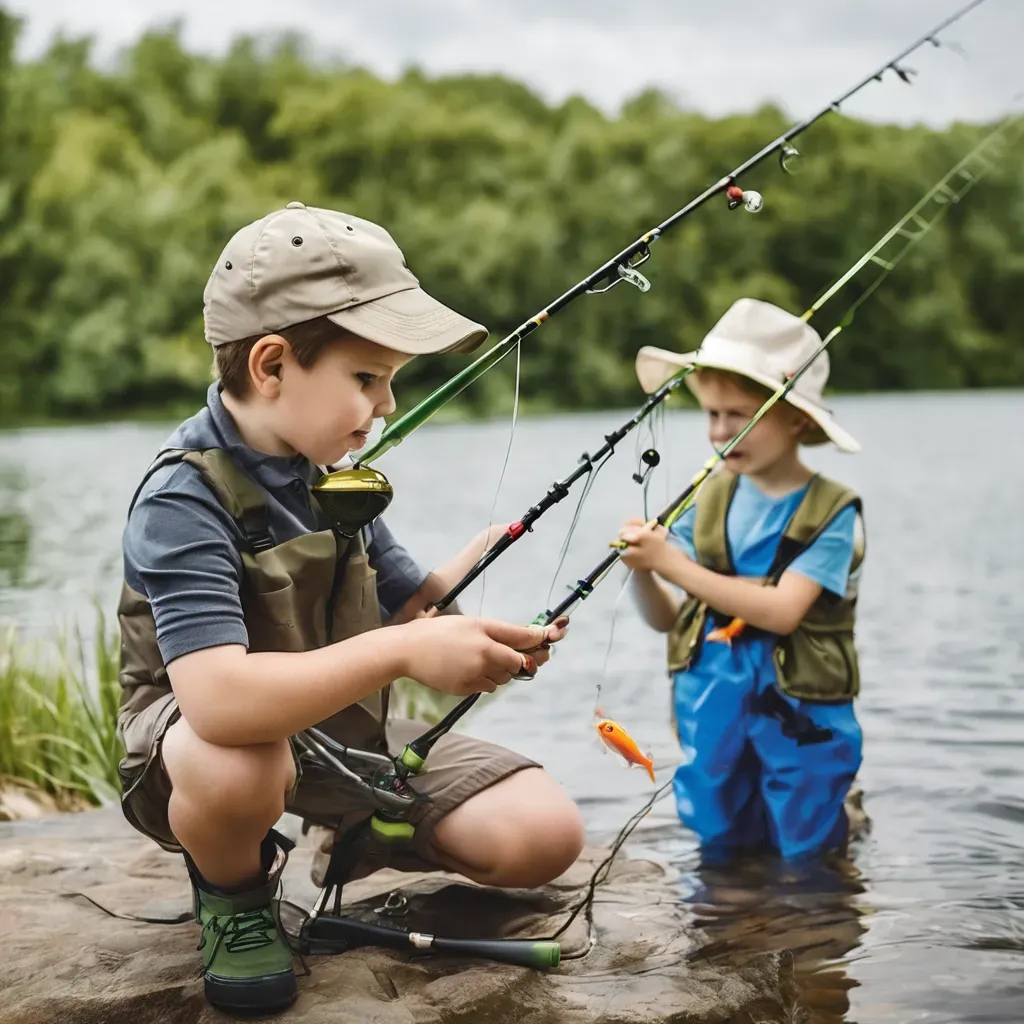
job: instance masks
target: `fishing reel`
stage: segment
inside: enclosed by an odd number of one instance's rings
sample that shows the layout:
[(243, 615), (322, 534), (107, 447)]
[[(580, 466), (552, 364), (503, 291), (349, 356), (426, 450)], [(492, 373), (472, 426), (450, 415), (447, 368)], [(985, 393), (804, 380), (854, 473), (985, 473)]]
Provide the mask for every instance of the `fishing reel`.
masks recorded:
[(374, 521), (387, 509), (393, 499), (393, 488), (385, 476), (378, 471), (367, 467), (357, 467), (338, 470), (322, 476), (311, 488), (318, 504), (334, 529), (342, 536), (350, 538)]
[(733, 210), (742, 204), (746, 211), (752, 213), (760, 212), (764, 205), (763, 197), (759, 192), (752, 190), (743, 190), (739, 186), (733, 185), (726, 189), (729, 210)]

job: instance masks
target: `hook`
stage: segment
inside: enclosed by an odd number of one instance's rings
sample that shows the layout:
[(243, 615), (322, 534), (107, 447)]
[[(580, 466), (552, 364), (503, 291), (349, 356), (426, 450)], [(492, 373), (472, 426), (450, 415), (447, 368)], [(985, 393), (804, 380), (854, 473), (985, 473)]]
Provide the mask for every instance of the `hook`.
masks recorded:
[(888, 66), (893, 71), (907, 84), (913, 84), (910, 77), (918, 74), (917, 70), (907, 67), (901, 67), (894, 63)]

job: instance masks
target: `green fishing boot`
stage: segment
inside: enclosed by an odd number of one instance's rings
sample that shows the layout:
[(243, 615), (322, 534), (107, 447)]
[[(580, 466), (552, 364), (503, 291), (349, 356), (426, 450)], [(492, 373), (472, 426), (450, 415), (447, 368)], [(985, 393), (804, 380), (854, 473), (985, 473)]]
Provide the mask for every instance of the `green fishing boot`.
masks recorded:
[(248, 891), (225, 893), (211, 886), (189, 865), (194, 893), (196, 918), (202, 930), (198, 948), (203, 954), (205, 995), (209, 1003), (222, 1011), (239, 1015), (261, 1015), (279, 1012), (290, 1006), (297, 996), (297, 985), (292, 963), (292, 952), (273, 912), (272, 903), (288, 853), (269, 838), (264, 841), (264, 863), (270, 862), (266, 882)]

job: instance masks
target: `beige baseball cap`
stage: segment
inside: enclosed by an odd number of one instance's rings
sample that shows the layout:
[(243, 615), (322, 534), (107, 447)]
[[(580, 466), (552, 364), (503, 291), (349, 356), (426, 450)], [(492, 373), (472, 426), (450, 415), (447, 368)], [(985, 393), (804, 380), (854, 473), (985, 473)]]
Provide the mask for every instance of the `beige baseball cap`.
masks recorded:
[(210, 276), (204, 292), (205, 338), (213, 347), (325, 316), (340, 326), (375, 343), (409, 355), (473, 350), (488, 336), (486, 328), (458, 314), (423, 291), (390, 233), (378, 225), (349, 214), (292, 203), (239, 230), (228, 242)]
[[(736, 373), (774, 391), (780, 388), (800, 366), (820, 349), (822, 338), (806, 321), (773, 304), (750, 298), (741, 298), (734, 303), (706, 335), (696, 352), (678, 353), (646, 345), (637, 354), (635, 368), (641, 386), (648, 393), (655, 391), (683, 367), (713, 368)], [(823, 403), (823, 394), (830, 370), (827, 350), (822, 350), (795, 383), (785, 401), (804, 412), (816, 427), (802, 438), (802, 443), (811, 445), (831, 442), (843, 452), (853, 453), (860, 450), (860, 444), (837, 421)], [(696, 393), (694, 378), (688, 375), (685, 383)]]

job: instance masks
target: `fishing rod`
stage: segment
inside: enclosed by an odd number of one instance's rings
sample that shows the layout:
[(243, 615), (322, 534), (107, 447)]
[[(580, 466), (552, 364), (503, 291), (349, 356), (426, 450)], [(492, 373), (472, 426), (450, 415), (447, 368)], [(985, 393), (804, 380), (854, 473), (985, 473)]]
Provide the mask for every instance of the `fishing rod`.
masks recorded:
[[(860, 272), (871, 261), (882, 267), (882, 271), (853, 303), (838, 322), (809, 356), (762, 405), (738, 434), (706, 461), (684, 489), (657, 517), (652, 525), (670, 528), (691, 505), (699, 488), (719, 463), (724, 461), (779, 401), (783, 401), (803, 374), (853, 320), (856, 311), (903, 259), (931, 230), (948, 209), (963, 198), (993, 165), (986, 151), (1004, 141), (1005, 132), (1013, 121), (1008, 121), (990, 133), (942, 178), (861, 257), (822, 294), (801, 317), (806, 322)], [(532, 623), (548, 626), (567, 614), (587, 598), (618, 562), (626, 545), (622, 542), (612, 542), (612, 551), (589, 573), (578, 581), (561, 603), (537, 616)], [(406, 747), (411, 763), (421, 764), (436, 741), (453, 727), (459, 719), (471, 709), (481, 695), (477, 693), (465, 698), (438, 722)], [(903, 247), (886, 259), (879, 254), (897, 237), (905, 240)], [(924, 214), (931, 203), (935, 208), (930, 218)]]
[(800, 155), (791, 142), (821, 119), (840, 110), (842, 104), (890, 71), (909, 85), (916, 72), (900, 63), (924, 45), (943, 46), (938, 35), (987, 0), (972, 0), (816, 112), (796, 123), (660, 224), (652, 228), (521, 325), (384, 430), (382, 436), (356, 460), (355, 467), (326, 474), (312, 487), (323, 509), (344, 535), (352, 535), (385, 510), (393, 494), (385, 476), (369, 466), (433, 417), (435, 413), (513, 351), (527, 337), (582, 294), (603, 294), (624, 280), (644, 293), (650, 289), (650, 282), (636, 269), (651, 257), (651, 245), (695, 211), (720, 194), (725, 194), (729, 210), (742, 206), (750, 212), (760, 211), (764, 202), (759, 192), (745, 191), (737, 185), (738, 179), (777, 152), (782, 170), (792, 173), (794, 162)]

